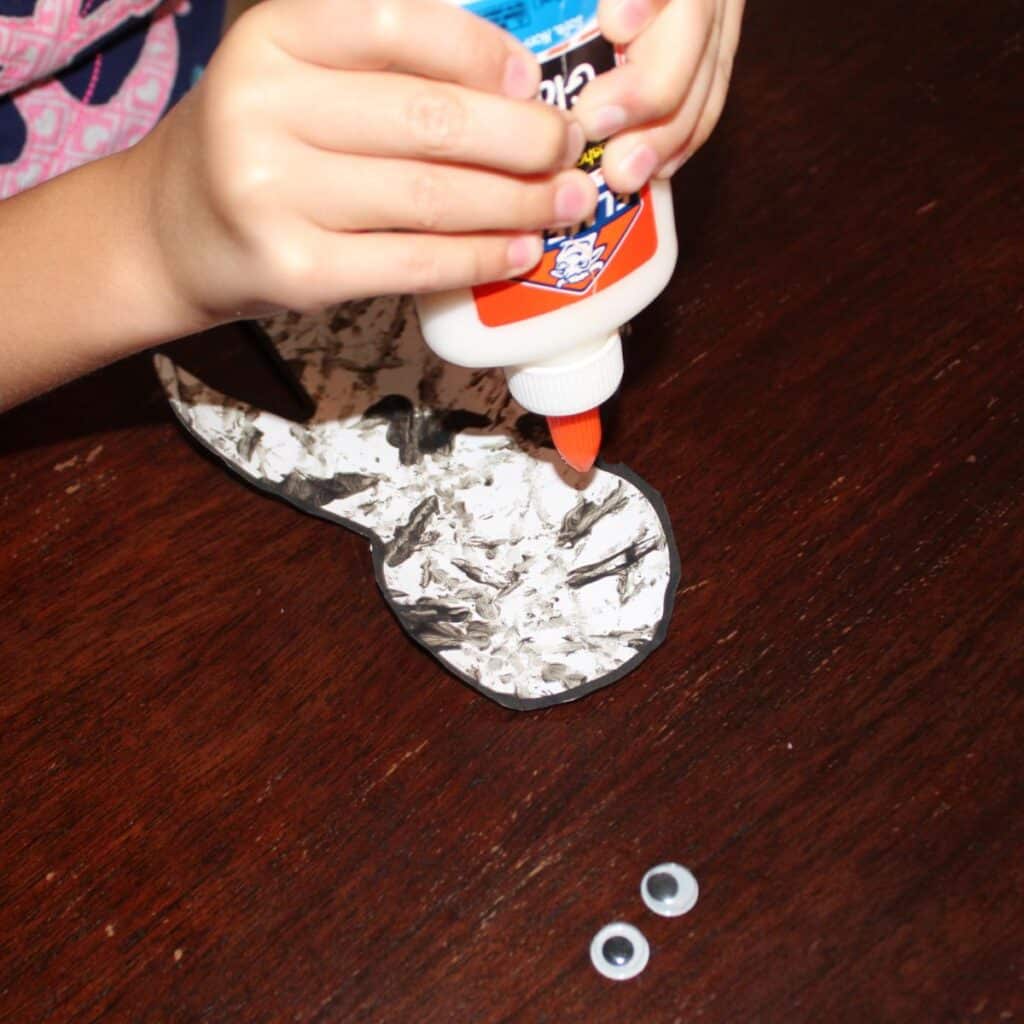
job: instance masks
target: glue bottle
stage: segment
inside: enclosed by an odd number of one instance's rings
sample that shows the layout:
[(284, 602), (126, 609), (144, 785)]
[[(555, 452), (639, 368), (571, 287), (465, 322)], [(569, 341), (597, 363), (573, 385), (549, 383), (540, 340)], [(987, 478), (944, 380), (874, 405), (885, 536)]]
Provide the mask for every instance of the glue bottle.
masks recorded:
[[(591, 173), (599, 194), (595, 215), (588, 222), (563, 232), (546, 232), (542, 260), (530, 272), (508, 281), (417, 298), (424, 339), (434, 352), (453, 364), (469, 367), (503, 366), (512, 397), (528, 411), (547, 416), (556, 447), (576, 470), (590, 470), (600, 445), (599, 406), (617, 390), (624, 372), (619, 328), (648, 305), (666, 287), (675, 267), (677, 250), (670, 183), (655, 179), (634, 195), (615, 194), (605, 184), (600, 166), (605, 142), (598, 140), (587, 144), (577, 166)], [(616, 48), (599, 34), (596, 0), (449, 0), (509, 30), (537, 55), (543, 70), (540, 98), (569, 112), (586, 84), (617, 63)]]

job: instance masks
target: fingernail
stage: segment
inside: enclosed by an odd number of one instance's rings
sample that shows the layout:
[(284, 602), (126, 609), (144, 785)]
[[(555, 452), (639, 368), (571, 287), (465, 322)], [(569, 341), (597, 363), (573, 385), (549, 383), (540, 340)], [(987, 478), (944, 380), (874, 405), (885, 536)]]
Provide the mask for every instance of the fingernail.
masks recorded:
[(603, 140), (619, 131), (627, 124), (627, 112), (622, 106), (610, 105), (599, 109), (594, 116), (595, 140)]
[(512, 240), (508, 245), (507, 256), (510, 273), (514, 274), (530, 270), (540, 261), (543, 250), (542, 238), (536, 235), (523, 235)]
[(566, 152), (563, 167), (575, 167), (579, 160), (586, 144), (585, 134), (581, 126), (576, 122), (571, 122), (567, 132), (567, 139)]
[(688, 152), (680, 155), (667, 163), (657, 174), (658, 179), (666, 180), (670, 178), (686, 163), (690, 155)]
[(555, 197), (555, 209), (556, 223), (560, 225), (573, 224), (583, 219), (588, 212), (588, 197), (584, 190), (580, 187), (578, 182), (566, 182), (557, 189)]
[(638, 32), (648, 21), (651, 13), (650, 3), (646, 0), (620, 0), (615, 10), (615, 19), (624, 32), (632, 35)]
[(635, 191), (648, 182), (658, 163), (658, 154), (650, 145), (642, 144), (631, 151), (623, 163), (623, 172), (627, 181), (627, 186), (630, 191)]
[(507, 97), (515, 99), (531, 99), (535, 95), (537, 87), (535, 70), (523, 56), (514, 53), (507, 59), (503, 76), (502, 91)]

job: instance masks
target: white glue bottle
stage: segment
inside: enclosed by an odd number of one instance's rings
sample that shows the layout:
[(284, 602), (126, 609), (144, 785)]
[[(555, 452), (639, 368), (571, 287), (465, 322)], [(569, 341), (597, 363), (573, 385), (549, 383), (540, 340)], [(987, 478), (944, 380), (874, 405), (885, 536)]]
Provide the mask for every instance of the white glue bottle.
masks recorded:
[[(624, 370), (619, 328), (649, 304), (667, 285), (676, 264), (677, 248), (670, 184), (656, 179), (632, 196), (613, 193), (605, 184), (601, 169), (602, 141), (587, 145), (578, 165), (591, 174), (600, 194), (593, 219), (564, 233), (547, 232), (542, 260), (532, 271), (512, 280), (417, 298), (424, 340), (444, 360), (464, 367), (504, 367), (512, 397), (527, 410), (547, 417), (556, 446), (568, 463), (583, 472), (591, 468), (600, 444), (599, 406), (618, 389)], [(512, 32), (537, 55), (543, 70), (540, 98), (569, 111), (586, 84), (616, 63), (615, 48), (599, 34), (595, 0), (450, 0)]]

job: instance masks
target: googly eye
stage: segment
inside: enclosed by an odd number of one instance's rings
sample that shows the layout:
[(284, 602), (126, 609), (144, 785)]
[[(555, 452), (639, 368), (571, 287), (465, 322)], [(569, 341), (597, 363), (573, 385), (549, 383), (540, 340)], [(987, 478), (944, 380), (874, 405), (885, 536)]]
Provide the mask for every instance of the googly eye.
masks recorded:
[(652, 912), (665, 917), (676, 917), (689, 912), (695, 905), (698, 899), (699, 887), (696, 879), (688, 869), (676, 863), (663, 863), (651, 868), (644, 875), (641, 884), (641, 894), (645, 904)]
[(605, 977), (614, 980), (628, 980), (640, 974), (648, 964), (650, 952), (649, 944), (641, 932), (631, 925), (621, 921), (604, 926), (594, 937), (590, 946), (590, 956), (595, 969)]

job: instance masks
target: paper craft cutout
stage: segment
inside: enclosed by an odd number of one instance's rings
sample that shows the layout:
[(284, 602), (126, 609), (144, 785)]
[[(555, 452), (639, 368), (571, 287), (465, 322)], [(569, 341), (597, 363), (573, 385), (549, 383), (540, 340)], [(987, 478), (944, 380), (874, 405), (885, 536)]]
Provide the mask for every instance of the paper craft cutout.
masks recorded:
[(411, 301), (392, 297), (347, 305), (315, 315), (281, 314), (262, 325), (315, 404), (315, 413), (307, 422), (293, 422), (219, 394), (160, 354), (155, 367), (176, 414), (188, 431), (247, 481), (311, 513), (352, 529), (370, 539), (377, 583), (405, 631), (455, 675), (506, 707), (523, 710), (573, 700), (619, 679), (643, 661), (664, 639), (678, 581), (678, 556), (661, 497), (625, 467), (603, 465), (583, 476), (565, 466), (549, 447), (543, 422), (511, 401), (501, 371), (465, 370), (440, 361), (423, 343)]

